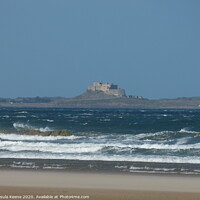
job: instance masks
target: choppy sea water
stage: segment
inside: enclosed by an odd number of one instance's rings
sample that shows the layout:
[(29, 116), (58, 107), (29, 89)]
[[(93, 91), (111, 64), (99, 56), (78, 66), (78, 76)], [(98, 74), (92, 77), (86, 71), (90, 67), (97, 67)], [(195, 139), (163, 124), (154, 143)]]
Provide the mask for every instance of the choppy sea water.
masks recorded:
[[(0, 108), (0, 130), (8, 130), (13, 132), (9, 134), (0, 133), (0, 168), (28, 168), (39, 169), (86, 170), (121, 171), (125, 172), (154, 173), (189, 174), (200, 174), (200, 136), (195, 136), (200, 130), (200, 110), (181, 110), (169, 109), (165, 110), (118, 109), (50, 109)], [(17, 134), (16, 132), (20, 130), (29, 130), (32, 129), (43, 131), (68, 129), (74, 134), (71, 136), (35, 136)]]

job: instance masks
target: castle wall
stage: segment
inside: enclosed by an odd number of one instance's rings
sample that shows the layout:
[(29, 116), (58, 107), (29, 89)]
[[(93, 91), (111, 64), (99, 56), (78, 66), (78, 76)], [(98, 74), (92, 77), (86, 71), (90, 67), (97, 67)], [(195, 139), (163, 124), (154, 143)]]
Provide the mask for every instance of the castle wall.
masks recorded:
[(93, 91), (101, 91), (107, 94), (117, 96), (119, 97), (126, 96), (125, 91), (124, 89), (120, 89), (119, 90), (118, 85), (111, 84), (105, 83), (107, 84), (104, 84), (100, 82), (94, 82), (93, 85), (90, 86), (86, 89)]

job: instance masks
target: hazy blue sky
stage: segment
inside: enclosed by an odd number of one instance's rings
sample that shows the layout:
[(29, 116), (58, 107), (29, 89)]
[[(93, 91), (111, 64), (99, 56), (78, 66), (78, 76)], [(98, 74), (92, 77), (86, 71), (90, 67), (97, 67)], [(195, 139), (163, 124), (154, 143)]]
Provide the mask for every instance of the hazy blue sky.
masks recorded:
[(200, 96), (200, 0), (97, 0), (22, 0), (0, 0), (0, 97), (55, 96), (73, 97), (85, 91), (86, 87), (95, 81), (112, 82), (117, 84), (122, 88), (126, 89), (127, 94), (140, 95), (149, 98), (170, 98), (186, 96)]

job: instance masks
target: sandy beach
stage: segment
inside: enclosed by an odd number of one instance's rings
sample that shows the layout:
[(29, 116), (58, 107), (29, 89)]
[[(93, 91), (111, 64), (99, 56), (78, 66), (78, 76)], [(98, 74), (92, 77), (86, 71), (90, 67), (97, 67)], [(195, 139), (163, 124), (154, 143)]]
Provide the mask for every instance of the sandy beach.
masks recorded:
[(89, 173), (81, 172), (67, 172), (45, 171), (15, 170), (0, 170), (0, 199), (88, 199), (103, 200), (105, 199), (110, 200), (114, 199), (129, 200), (138, 199), (145, 200), (150, 199), (161, 200), (170, 199), (191, 200), (200, 199), (200, 177), (190, 176), (171, 176), (146, 175), (124, 174)]

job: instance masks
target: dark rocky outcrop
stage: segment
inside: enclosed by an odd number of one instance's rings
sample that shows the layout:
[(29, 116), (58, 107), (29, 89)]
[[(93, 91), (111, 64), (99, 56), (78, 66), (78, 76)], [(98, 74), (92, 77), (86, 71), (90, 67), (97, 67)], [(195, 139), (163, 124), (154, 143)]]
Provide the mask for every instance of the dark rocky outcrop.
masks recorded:
[(33, 135), (49, 136), (70, 136), (73, 134), (70, 131), (66, 130), (60, 130), (48, 131), (44, 132), (37, 130), (28, 130), (18, 131), (14, 131), (0, 130), (0, 133), (16, 133), (20, 134)]
[(196, 136), (200, 136), (200, 132), (199, 132), (194, 135)]

